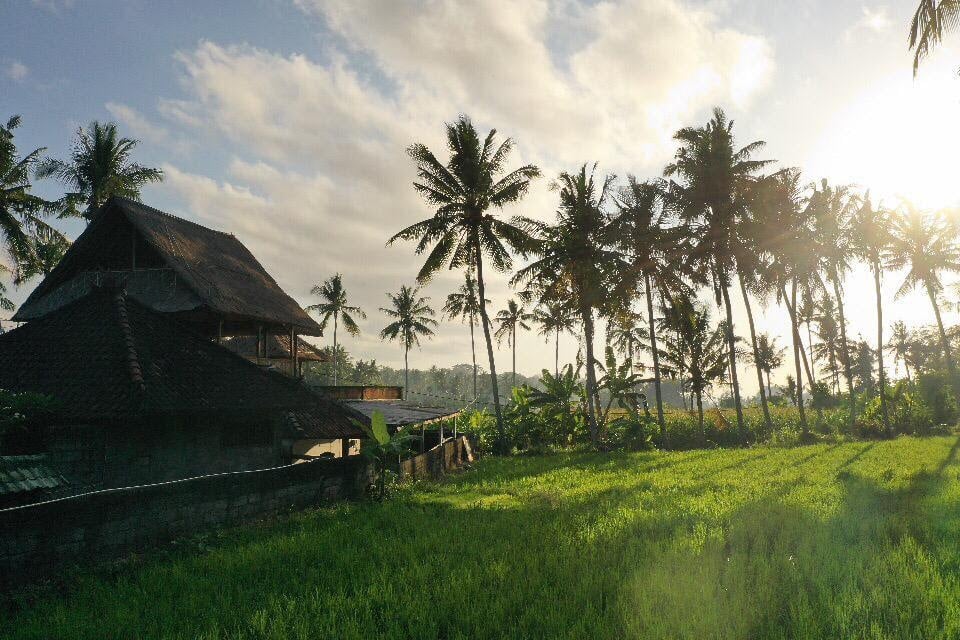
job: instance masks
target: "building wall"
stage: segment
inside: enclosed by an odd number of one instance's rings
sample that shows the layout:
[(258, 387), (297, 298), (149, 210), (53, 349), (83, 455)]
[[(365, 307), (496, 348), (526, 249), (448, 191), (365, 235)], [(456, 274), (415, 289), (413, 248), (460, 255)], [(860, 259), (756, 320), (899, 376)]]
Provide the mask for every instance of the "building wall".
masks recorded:
[(82, 488), (109, 488), (168, 481), (222, 472), (260, 469), (279, 465), (289, 460), (289, 456), (284, 456), (273, 425), (268, 422), (255, 426), (266, 434), (258, 438), (230, 438), (230, 432), (249, 429), (250, 425), (195, 419), (168, 420), (116, 425), (59, 425), (51, 428), (46, 439), (49, 466)]
[(131, 552), (145, 550), (175, 538), (215, 527), (240, 523), (292, 508), (299, 508), (361, 494), (373, 479), (368, 463), (358, 456), (344, 459), (323, 460), (262, 470), (213, 475), (166, 483), (100, 491), (58, 500), (0, 511), (0, 591), (9, 590), (41, 578), (54, 577), (68, 566), (118, 558)]
[[(306, 457), (317, 457), (326, 453), (330, 453), (335, 457), (342, 457), (343, 453), (343, 439), (302, 439), (293, 442), (292, 451), (294, 460), (297, 460), (299, 456)], [(360, 439), (350, 439), (347, 454), (349, 456), (359, 454), (360, 450)]]

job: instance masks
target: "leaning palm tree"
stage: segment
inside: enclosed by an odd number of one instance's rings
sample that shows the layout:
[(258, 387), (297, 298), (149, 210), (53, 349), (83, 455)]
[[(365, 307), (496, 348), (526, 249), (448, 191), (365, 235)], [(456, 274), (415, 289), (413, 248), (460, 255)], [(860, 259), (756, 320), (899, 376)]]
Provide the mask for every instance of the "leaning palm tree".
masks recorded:
[(510, 299), (505, 308), (498, 312), (495, 320), (499, 325), (494, 336), (500, 341), (506, 338), (512, 350), (512, 386), (516, 388), (516, 353), (517, 333), (518, 329), (530, 330), (529, 322), (533, 319), (533, 315), (527, 312), (522, 305), (517, 303), (515, 299)]
[(770, 162), (752, 158), (766, 144), (759, 140), (737, 150), (732, 130), (733, 124), (720, 108), (716, 108), (710, 121), (703, 127), (681, 129), (673, 136), (680, 144), (673, 161), (665, 169), (666, 175), (676, 178), (680, 182), (670, 182), (670, 198), (672, 205), (693, 231), (695, 237), (692, 258), (701, 262), (710, 275), (717, 303), (722, 300), (725, 311), (728, 349), (738, 428), (742, 439), (746, 436), (736, 363), (736, 343), (729, 290), (735, 265), (736, 234), (748, 205), (748, 195), (756, 173)]
[(413, 186), (428, 203), (438, 208), (432, 217), (412, 225), (394, 235), (387, 244), (400, 240), (418, 240), (416, 251), (419, 255), (432, 247), (418, 275), (418, 282), (426, 282), (446, 264), (452, 269), (473, 269), (476, 275), (480, 314), (487, 350), (498, 433), (498, 448), (504, 448), (506, 442), (489, 319), (485, 302), (484, 256), (496, 271), (510, 271), (513, 262), (509, 249), (524, 254), (532, 248), (529, 235), (521, 227), (501, 219), (489, 212), (491, 207), (498, 209), (522, 199), (532, 180), (541, 174), (536, 166), (526, 165), (504, 174), (505, 164), (513, 145), (512, 138), (496, 144), (496, 131), (492, 129), (482, 142), (469, 117), (461, 116), (456, 122), (445, 125), (450, 158), (444, 166), (424, 144), (415, 144), (407, 150), (417, 165), (419, 179)]
[(831, 285), (837, 306), (837, 318), (839, 322), (839, 343), (842, 348), (840, 355), (848, 392), (849, 427), (852, 432), (856, 419), (856, 401), (846, 322), (843, 288), (846, 275), (851, 266), (852, 219), (860, 200), (848, 186), (831, 186), (824, 178), (818, 188), (814, 184), (808, 203), (808, 208), (812, 215), (821, 270), (825, 281)]
[(98, 208), (114, 195), (139, 201), (141, 188), (148, 183), (162, 181), (163, 175), (162, 170), (144, 166), (132, 161), (132, 154), (139, 141), (133, 139), (120, 137), (116, 124), (93, 121), (87, 129), (79, 128), (71, 150), (70, 160), (46, 159), (38, 165), (38, 176), (56, 178), (71, 190), (60, 202), (62, 215), (81, 215), (89, 221)]
[(910, 353), (912, 340), (908, 329), (903, 321), (896, 321), (892, 326), (890, 339), (887, 344), (886, 348), (893, 358), (895, 366), (898, 367), (901, 361), (904, 363), (907, 381), (911, 383), (910, 364)]
[(852, 248), (869, 266), (873, 275), (876, 301), (877, 329), (877, 347), (876, 352), (881, 412), (885, 432), (889, 437), (893, 434), (889, 418), (886, 401), (883, 355), (884, 350), (881, 282), (883, 267), (883, 258), (889, 242), (889, 212), (881, 207), (873, 208), (868, 191), (860, 208), (854, 216)]
[(960, 271), (960, 246), (956, 243), (957, 229), (939, 212), (925, 215), (906, 204), (898, 214), (894, 215), (889, 233), (889, 243), (886, 249), (886, 267), (893, 270), (908, 269), (907, 274), (896, 295), (900, 297), (921, 285), (925, 290), (931, 303), (937, 323), (943, 355), (952, 383), (956, 388), (958, 382), (950, 344), (941, 315), (938, 294), (943, 290), (942, 273)]
[(320, 325), (321, 330), (325, 330), (330, 320), (333, 319), (333, 385), (337, 386), (338, 368), (337, 358), (338, 350), (338, 328), (341, 318), (348, 334), (355, 337), (359, 335), (360, 329), (353, 316), (364, 319), (368, 316), (360, 307), (349, 305), (347, 292), (342, 283), (342, 277), (340, 273), (336, 273), (321, 284), (316, 285), (311, 289), (311, 294), (322, 298), (322, 302), (308, 306), (307, 311), (317, 312), (321, 319)]
[(537, 238), (534, 262), (519, 271), (512, 280), (514, 284), (529, 283), (545, 297), (555, 299), (565, 295), (578, 314), (584, 338), (587, 404), (587, 421), (593, 446), (599, 446), (601, 438), (600, 427), (597, 421), (600, 406), (594, 352), (595, 314), (607, 304), (607, 296), (614, 274), (620, 272), (623, 262), (620, 253), (613, 248), (612, 229), (605, 207), (614, 176), (606, 176), (601, 183), (595, 179), (596, 164), (591, 170), (585, 163), (576, 174), (562, 172), (553, 186), (560, 194), (556, 225), (548, 225), (529, 219), (524, 222)]
[(917, 74), (920, 62), (931, 52), (933, 48), (941, 43), (945, 31), (956, 28), (960, 20), (960, 0), (920, 0), (918, 7), (911, 22), (909, 33), (909, 49), (914, 52), (913, 69), (914, 77)]
[(626, 268), (622, 275), (622, 295), (628, 300), (641, 291), (645, 293), (647, 312), (648, 333), (652, 356), (655, 395), (658, 421), (664, 442), (666, 438), (656, 326), (654, 315), (654, 300), (655, 290), (681, 291), (688, 287), (683, 281), (683, 275), (690, 275), (689, 269), (684, 268), (685, 263), (676, 259), (683, 253), (688, 238), (685, 226), (673, 224), (666, 202), (666, 183), (660, 180), (642, 182), (629, 175), (627, 185), (619, 190), (616, 199), (618, 213), (614, 222), (615, 236), (624, 253)]
[(573, 333), (576, 322), (573, 310), (563, 300), (543, 300), (539, 306), (533, 310), (533, 321), (539, 326), (538, 333), (548, 338), (553, 335), (555, 343), (555, 376), (559, 378), (559, 341), (561, 333)]
[[(465, 281), (456, 292), (449, 293), (442, 311), (451, 320), (460, 319), (468, 323), (470, 328), (473, 380), (473, 393), (475, 400), (478, 396), (478, 369), (476, 359), (475, 338), (474, 329), (480, 313), (480, 305), (477, 290), (477, 283), (469, 269), (465, 274)], [(486, 304), (491, 301), (485, 300)]]
[(391, 302), (392, 308), (380, 308), (388, 317), (394, 319), (379, 333), (382, 339), (399, 341), (404, 350), (404, 398), (409, 394), (409, 378), (408, 355), (411, 347), (419, 347), (421, 337), (429, 338), (435, 334), (432, 328), (438, 324), (434, 318), (435, 312), (429, 305), (429, 297), (419, 297), (420, 288), (403, 285), (397, 294), (386, 293)]
[(44, 149), (38, 148), (22, 157), (18, 153), (14, 139), (14, 131), (20, 124), (21, 120), (19, 116), (13, 116), (4, 125), (0, 124), (0, 236), (13, 264), (15, 280), (20, 277), (19, 268), (30, 257), (31, 251), (30, 233), (49, 228), (40, 218), (47, 212), (47, 202), (32, 194), (31, 173), (40, 160)]

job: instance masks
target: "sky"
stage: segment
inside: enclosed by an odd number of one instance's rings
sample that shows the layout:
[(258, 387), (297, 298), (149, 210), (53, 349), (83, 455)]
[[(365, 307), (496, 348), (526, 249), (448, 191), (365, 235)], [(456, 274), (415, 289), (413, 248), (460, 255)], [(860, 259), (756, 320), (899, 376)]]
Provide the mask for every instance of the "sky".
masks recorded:
[[(312, 285), (340, 271), (353, 301), (369, 313), (360, 337), (342, 340), (354, 356), (402, 366), (402, 349), (379, 341), (387, 292), (413, 282), (422, 260), (409, 244), (385, 245), (392, 233), (432, 213), (411, 188), (416, 171), (404, 149), (422, 141), (444, 158), (443, 123), (468, 113), (483, 132), (492, 128), (516, 141), (512, 164), (536, 163), (544, 173), (522, 202), (503, 211), (549, 220), (557, 205), (550, 183), (559, 172), (597, 161), (600, 173), (658, 177), (676, 149), (671, 134), (682, 126), (704, 124), (714, 106), (722, 106), (734, 122), (738, 144), (766, 140), (761, 156), (801, 169), (806, 179), (857, 184), (888, 205), (906, 197), (929, 210), (958, 205), (955, 151), (960, 145), (959, 34), (934, 53), (914, 80), (905, 35), (915, 1), (757, 0), (473, 0), (250, 0), (227, 3), (131, 0), (9, 0), (0, 6), (0, 117), (23, 116), (16, 140), (23, 153), (41, 146), (53, 157), (65, 157), (75, 129), (93, 120), (116, 121), (125, 135), (139, 139), (137, 161), (164, 169), (165, 180), (143, 189), (142, 199), (154, 207), (236, 234), (288, 293), (307, 306)], [(470, 362), (469, 331), (460, 323), (443, 321), (434, 338), (410, 356), (413, 367)], [(863, 269), (854, 271), (846, 289), (850, 332), (874, 341), (876, 329), (872, 283)], [(900, 274), (890, 273), (884, 279), (885, 326), (900, 318), (912, 327), (933, 322), (929, 301), (920, 292), (894, 300)], [(532, 332), (518, 337), (518, 370), (530, 376), (553, 364), (553, 347)], [(758, 328), (790, 340), (785, 311), (772, 301), (756, 311)], [(463, 277), (453, 272), (438, 275), (424, 290), (437, 310)], [(512, 295), (504, 276), (491, 276), (492, 314)], [(62, 193), (55, 181), (38, 181), (35, 190), (48, 198)], [(572, 360), (576, 341), (565, 336), (560, 357)], [(19, 304), (37, 282), (32, 282), (9, 292)], [(744, 370), (740, 377), (747, 392), (756, 392), (754, 376)], [(509, 347), (498, 350), (498, 370), (509, 368)], [(738, 300), (734, 322), (745, 335), (745, 316)], [(82, 222), (61, 225), (72, 238), (83, 230)]]

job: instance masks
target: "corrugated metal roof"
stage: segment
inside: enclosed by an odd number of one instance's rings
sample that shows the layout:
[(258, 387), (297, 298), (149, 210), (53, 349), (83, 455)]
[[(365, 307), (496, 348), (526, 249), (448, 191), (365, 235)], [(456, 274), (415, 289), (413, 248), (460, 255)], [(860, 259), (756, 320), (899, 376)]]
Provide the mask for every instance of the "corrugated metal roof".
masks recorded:
[(63, 486), (68, 483), (61, 475), (56, 473), (45, 464), (45, 455), (19, 455), (17, 456), (0, 456), (0, 496), (6, 496), (14, 494), (34, 491), (55, 489)]
[(432, 407), (422, 406), (403, 401), (375, 400), (340, 400), (341, 403), (371, 418), (374, 412), (381, 412), (389, 426), (403, 426), (421, 423), (455, 415), (460, 411), (439, 407)]

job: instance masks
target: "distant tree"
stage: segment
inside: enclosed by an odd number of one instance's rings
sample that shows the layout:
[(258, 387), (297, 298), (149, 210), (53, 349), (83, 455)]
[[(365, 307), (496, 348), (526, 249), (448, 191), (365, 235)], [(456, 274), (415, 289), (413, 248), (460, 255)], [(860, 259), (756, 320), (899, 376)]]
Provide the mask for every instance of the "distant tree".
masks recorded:
[(636, 359), (636, 353), (650, 342), (650, 334), (648, 329), (642, 325), (643, 319), (642, 315), (629, 309), (619, 309), (610, 313), (607, 322), (607, 336), (608, 342), (627, 358), (628, 363), (633, 367)]
[(553, 335), (555, 340), (555, 378), (560, 378), (559, 359), (559, 339), (562, 332), (573, 333), (576, 323), (574, 312), (563, 300), (544, 300), (533, 312), (533, 320), (539, 327), (539, 334), (545, 336)]
[(737, 372), (735, 337), (729, 290), (735, 266), (738, 224), (747, 210), (749, 193), (759, 171), (771, 161), (753, 159), (766, 143), (757, 140), (737, 150), (734, 142), (733, 121), (728, 120), (722, 109), (716, 108), (710, 121), (704, 127), (680, 129), (673, 137), (681, 144), (673, 160), (665, 169), (666, 176), (678, 179), (670, 185), (671, 202), (685, 222), (696, 230), (692, 257), (701, 259), (705, 271), (710, 274), (716, 299), (722, 301), (726, 314), (727, 339), (738, 428), (742, 439), (746, 436)]
[(892, 223), (889, 230), (889, 241), (886, 247), (886, 268), (892, 270), (907, 269), (907, 274), (896, 295), (900, 297), (920, 286), (926, 291), (935, 315), (944, 359), (953, 387), (957, 387), (957, 372), (950, 344), (941, 315), (938, 294), (943, 290), (942, 273), (960, 271), (960, 246), (956, 245), (957, 229), (939, 212), (925, 215), (907, 204), (892, 217)]
[(366, 319), (367, 315), (360, 307), (349, 305), (347, 292), (342, 283), (342, 277), (340, 273), (336, 273), (321, 284), (314, 285), (310, 294), (323, 298), (322, 302), (308, 306), (307, 311), (317, 312), (321, 319), (320, 326), (324, 331), (332, 317), (333, 321), (333, 353), (334, 357), (333, 378), (333, 384), (337, 385), (338, 381), (336, 361), (338, 342), (338, 326), (341, 318), (345, 328), (350, 335), (355, 337), (360, 334), (360, 329), (353, 317), (354, 315), (362, 319)]
[(903, 321), (896, 321), (892, 326), (891, 331), (891, 335), (886, 347), (887, 352), (890, 353), (894, 360), (895, 366), (899, 367), (900, 362), (904, 363), (907, 379), (909, 383), (911, 381), (910, 366), (910, 361), (911, 337)]
[(876, 392), (876, 379), (875, 374), (877, 367), (877, 358), (867, 342), (861, 339), (853, 345), (851, 362), (854, 376), (860, 389), (863, 390), (866, 395), (871, 396)]
[(408, 358), (409, 350), (413, 347), (419, 347), (421, 337), (431, 338), (434, 334), (432, 327), (436, 326), (438, 322), (434, 319), (435, 311), (428, 305), (429, 298), (419, 296), (419, 288), (403, 285), (397, 294), (386, 294), (390, 300), (392, 307), (388, 308), (381, 307), (380, 311), (393, 319), (380, 333), (382, 339), (399, 341), (404, 350), (404, 397), (409, 393), (409, 373)]
[(114, 195), (139, 201), (141, 188), (148, 183), (162, 181), (163, 175), (162, 170), (144, 166), (132, 161), (132, 154), (139, 141), (121, 137), (115, 123), (102, 123), (94, 120), (87, 128), (78, 129), (68, 161), (47, 158), (38, 164), (38, 177), (53, 177), (71, 189), (59, 203), (62, 215), (73, 216), (82, 215), (89, 223), (95, 211)]
[(44, 225), (38, 228), (30, 235), (27, 255), (22, 258), (19, 271), (15, 279), (15, 284), (20, 285), (38, 276), (47, 277), (59, 263), (72, 244), (63, 234), (52, 227)]
[(918, 7), (911, 22), (909, 33), (909, 49), (914, 52), (913, 69), (913, 75), (917, 75), (920, 62), (941, 42), (945, 31), (956, 28), (960, 20), (960, 0), (920, 0)]
[(816, 334), (820, 341), (812, 347), (814, 358), (825, 361), (824, 370), (830, 377), (832, 381), (834, 393), (839, 394), (839, 381), (842, 370), (840, 361), (843, 357), (841, 353), (843, 349), (837, 317), (836, 306), (832, 298), (828, 293), (824, 292), (823, 296), (816, 302), (812, 316), (812, 320), (817, 324)]
[(0, 234), (6, 251), (12, 260), (15, 279), (20, 277), (17, 272), (31, 256), (31, 243), (30, 234), (42, 229), (50, 228), (42, 219), (49, 211), (49, 204), (32, 193), (31, 173), (41, 160), (45, 148), (39, 148), (20, 158), (14, 139), (14, 131), (20, 124), (21, 120), (19, 116), (13, 116), (4, 124), (0, 125)]
[(512, 386), (516, 388), (516, 353), (517, 329), (530, 330), (529, 322), (533, 319), (533, 315), (529, 313), (515, 299), (510, 299), (506, 307), (499, 312), (495, 319), (499, 326), (495, 334), (498, 341), (506, 338), (512, 349)]
[[(459, 319), (466, 321), (469, 325), (470, 330), (473, 376), (473, 389), (474, 399), (478, 396), (477, 376), (478, 370), (476, 359), (474, 332), (475, 324), (481, 313), (481, 307), (478, 295), (477, 281), (469, 270), (465, 274), (465, 281), (456, 292), (448, 294), (443, 311), (450, 320)], [(484, 302), (489, 303), (489, 299)]]
[(522, 199), (532, 180), (541, 174), (535, 165), (526, 165), (504, 174), (505, 164), (514, 144), (510, 137), (497, 145), (495, 129), (482, 141), (468, 116), (461, 116), (456, 122), (445, 125), (450, 158), (444, 166), (424, 144), (413, 144), (407, 151), (417, 165), (419, 181), (413, 185), (428, 203), (437, 207), (434, 216), (410, 226), (393, 236), (388, 244), (401, 240), (419, 240), (416, 252), (421, 253), (432, 247), (426, 261), (418, 274), (418, 282), (426, 282), (446, 264), (452, 269), (473, 269), (476, 276), (481, 319), (488, 355), (500, 450), (507, 446), (499, 394), (490, 323), (485, 302), (484, 256), (496, 271), (505, 272), (512, 268), (513, 261), (508, 248), (523, 254), (532, 249), (530, 237), (521, 227), (503, 220), (488, 212), (492, 206), (498, 209)]
[(778, 368), (783, 365), (784, 357), (786, 353), (786, 348), (778, 346), (776, 337), (772, 337), (764, 333), (760, 333), (757, 337), (757, 348), (754, 356), (756, 365), (765, 373), (768, 395), (773, 396), (771, 381), (771, 375), (773, 370)]

